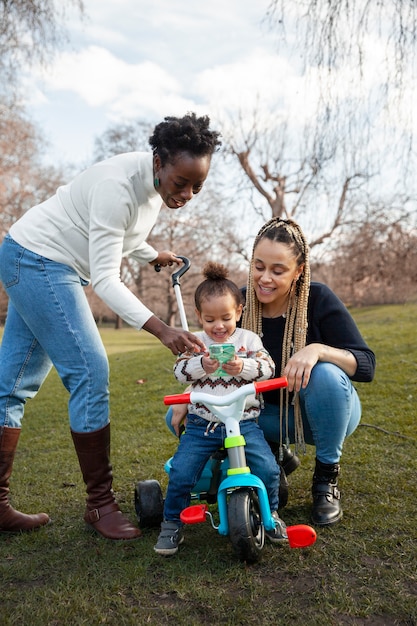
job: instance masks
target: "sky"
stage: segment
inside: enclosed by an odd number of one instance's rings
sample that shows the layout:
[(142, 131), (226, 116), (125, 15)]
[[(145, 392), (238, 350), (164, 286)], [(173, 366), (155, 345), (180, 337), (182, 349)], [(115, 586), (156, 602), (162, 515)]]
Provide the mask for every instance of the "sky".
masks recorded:
[(50, 144), (48, 155), (51, 160), (72, 163), (90, 161), (95, 140), (112, 124), (142, 118), (157, 124), (165, 115), (181, 115), (191, 110), (217, 118), (220, 111), (236, 110), (243, 106), (255, 106), (260, 93), (265, 102), (283, 100), (279, 81), (270, 79), (283, 73), (296, 75), (288, 62), (276, 54), (276, 35), (264, 20), (271, 0), (211, 0), (207, 3), (186, 0), (85, 0), (86, 16), (82, 21), (72, 12), (67, 23), (70, 42), (56, 57), (52, 65), (45, 70), (36, 67), (28, 80), (26, 91), (31, 111)]
[[(302, 68), (300, 53), (290, 46), (279, 47), (279, 35), (266, 19), (271, 0), (210, 0), (206, 2), (191, 0), (84, 0), (86, 16), (82, 21), (75, 11), (69, 12), (66, 24), (70, 39), (47, 69), (33, 68), (26, 81), (26, 104), (49, 144), (44, 161), (59, 165), (89, 166), (93, 159), (95, 141), (112, 125), (140, 120), (155, 124), (168, 115), (182, 115), (189, 111), (210, 115), (213, 128), (221, 131), (226, 140), (228, 132), (238, 134), (237, 121), (242, 120), (247, 137), (257, 111), (261, 131), (288, 126), (292, 134), (285, 146), (294, 153), (281, 155), (288, 171), (296, 157), (296, 143), (303, 144), (305, 122), (316, 119), (318, 104), (328, 84), (333, 95), (337, 93), (339, 112), (344, 103), (362, 103), (364, 119), (371, 120), (365, 156), (382, 160), (382, 171), (375, 184), (384, 192), (395, 195), (394, 182), (403, 179), (394, 172), (399, 160), (393, 148), (402, 151), (398, 138), (403, 126), (411, 124), (415, 138), (417, 131), (417, 116), (411, 114), (417, 86), (414, 58), (410, 60), (404, 93), (391, 104), (391, 116), (388, 125), (378, 95), (384, 92), (384, 82), (390, 74), (386, 64), (395, 64), (395, 52), (383, 31), (391, 23), (388, 17), (381, 28), (377, 25), (364, 37), (365, 62), (360, 82), (356, 58), (347, 57), (330, 72), (313, 65)], [(331, 219), (326, 202), (335, 207), (335, 200), (316, 197), (314, 211), (317, 223)], [(295, 4), (284, 5), (288, 40), (291, 45), (291, 11), (296, 11)], [(340, 127), (340, 137), (349, 132), (348, 128)], [(345, 31), (338, 28), (339, 44)], [(351, 34), (348, 28), (345, 34), (350, 44)], [(224, 175), (234, 176), (230, 167)], [(414, 175), (412, 187), (416, 189), (417, 179)], [(280, 146), (279, 136), (274, 145)]]

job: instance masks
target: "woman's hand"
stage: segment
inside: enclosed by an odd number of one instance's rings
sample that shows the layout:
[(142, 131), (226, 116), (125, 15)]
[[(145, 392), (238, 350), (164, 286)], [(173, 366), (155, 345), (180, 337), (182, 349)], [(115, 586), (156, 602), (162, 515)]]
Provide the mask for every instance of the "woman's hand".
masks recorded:
[(176, 255), (172, 251), (166, 250), (158, 253), (158, 256), (152, 261), (150, 263), (152, 266), (159, 265), (163, 267), (172, 266), (175, 262), (177, 265), (181, 265), (184, 262)]
[(151, 316), (143, 326), (143, 329), (157, 337), (163, 345), (170, 349), (175, 356), (187, 351), (194, 352), (206, 352), (207, 349), (204, 343), (196, 336), (191, 332), (171, 327), (167, 325), (155, 316)]
[(282, 374), (288, 378), (288, 391), (300, 391), (301, 388), (306, 388), (310, 379), (312, 369), (318, 361), (328, 362), (337, 366), (345, 372), (350, 377), (355, 374), (357, 367), (357, 362), (355, 357), (348, 349), (336, 348), (323, 344), (317, 343), (313, 343), (306, 346), (294, 354), (289, 360)]
[(322, 347), (322, 344), (314, 343), (306, 346), (294, 354), (289, 360), (282, 374), (287, 377), (288, 383), (288, 389), (290, 392), (295, 391), (299, 392), (301, 388), (307, 387), (310, 378), (311, 372), (313, 368), (319, 360)]
[(159, 337), (160, 341), (176, 356), (185, 352), (198, 353), (206, 350), (205, 344), (191, 332), (167, 326)]

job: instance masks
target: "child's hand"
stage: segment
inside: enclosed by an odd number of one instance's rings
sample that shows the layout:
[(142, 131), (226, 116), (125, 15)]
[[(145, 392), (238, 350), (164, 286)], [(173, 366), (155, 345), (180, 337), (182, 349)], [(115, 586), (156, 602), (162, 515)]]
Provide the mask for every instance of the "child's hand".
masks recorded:
[(181, 425), (186, 425), (186, 420), (188, 404), (181, 404), (179, 405), (172, 405), (172, 415), (171, 424), (175, 431), (178, 438), (180, 434), (180, 429)]
[(242, 372), (244, 363), (242, 359), (235, 355), (233, 359), (227, 362), (222, 364), (222, 368), (228, 375), (232, 376), (236, 376), (240, 374)]
[(213, 374), (219, 366), (220, 365), (219, 361), (215, 359), (211, 359), (208, 352), (202, 357), (202, 366), (206, 374)]

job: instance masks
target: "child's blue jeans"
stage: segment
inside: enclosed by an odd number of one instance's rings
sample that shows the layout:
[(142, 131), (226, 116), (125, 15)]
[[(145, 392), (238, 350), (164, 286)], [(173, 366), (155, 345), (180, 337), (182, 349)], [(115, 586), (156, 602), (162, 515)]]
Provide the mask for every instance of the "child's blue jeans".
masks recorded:
[[(174, 521), (180, 523), (180, 512), (189, 505), (191, 491), (198, 481), (207, 462), (212, 454), (222, 446), (226, 435), (224, 424), (219, 424), (213, 429), (214, 424), (196, 415), (188, 414), (186, 430), (180, 438), (177, 450), (173, 458), (169, 476), (169, 481), (164, 508), (164, 518), (169, 521)], [(245, 450), (247, 462), (252, 472), (262, 480), (267, 490), (271, 511), (278, 510), (278, 490), (280, 474), (280, 469), (262, 432), (254, 419), (240, 421), (240, 428), (246, 442)]]

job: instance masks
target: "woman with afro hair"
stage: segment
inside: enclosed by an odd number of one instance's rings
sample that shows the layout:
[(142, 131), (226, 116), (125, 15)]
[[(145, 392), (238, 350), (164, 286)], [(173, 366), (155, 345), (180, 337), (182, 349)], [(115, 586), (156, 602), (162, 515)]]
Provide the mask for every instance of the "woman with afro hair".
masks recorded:
[(95, 164), (79, 174), (69, 183), (58, 188), (52, 197), (28, 210), (10, 229), (0, 248), (0, 277), (9, 298), (8, 312), (0, 352), (0, 532), (29, 531), (49, 523), (48, 514), (27, 515), (12, 508), (8, 498), (10, 478), (26, 400), (35, 396), (53, 365), (69, 393), (69, 419), (71, 432), (87, 491), (87, 503), (84, 520), (104, 537), (115, 540), (132, 540), (142, 533), (123, 516), (113, 494), (110, 458), (109, 371), (107, 356), (83, 289), (90, 282), (97, 295), (118, 315), (133, 328), (145, 330), (155, 336), (175, 355), (195, 346), (204, 347), (199, 339), (188, 331), (172, 328), (159, 319), (120, 281), (120, 268), (122, 257), (128, 256), (143, 264), (167, 266), (182, 263), (172, 250), (158, 251), (147, 243), (146, 239), (157, 220), (162, 203), (171, 209), (179, 209), (201, 190), (208, 174), (212, 156), (220, 145), (219, 133), (209, 129), (210, 118), (190, 113), (182, 117), (167, 117), (155, 127), (149, 141), (153, 151), (121, 154)]

